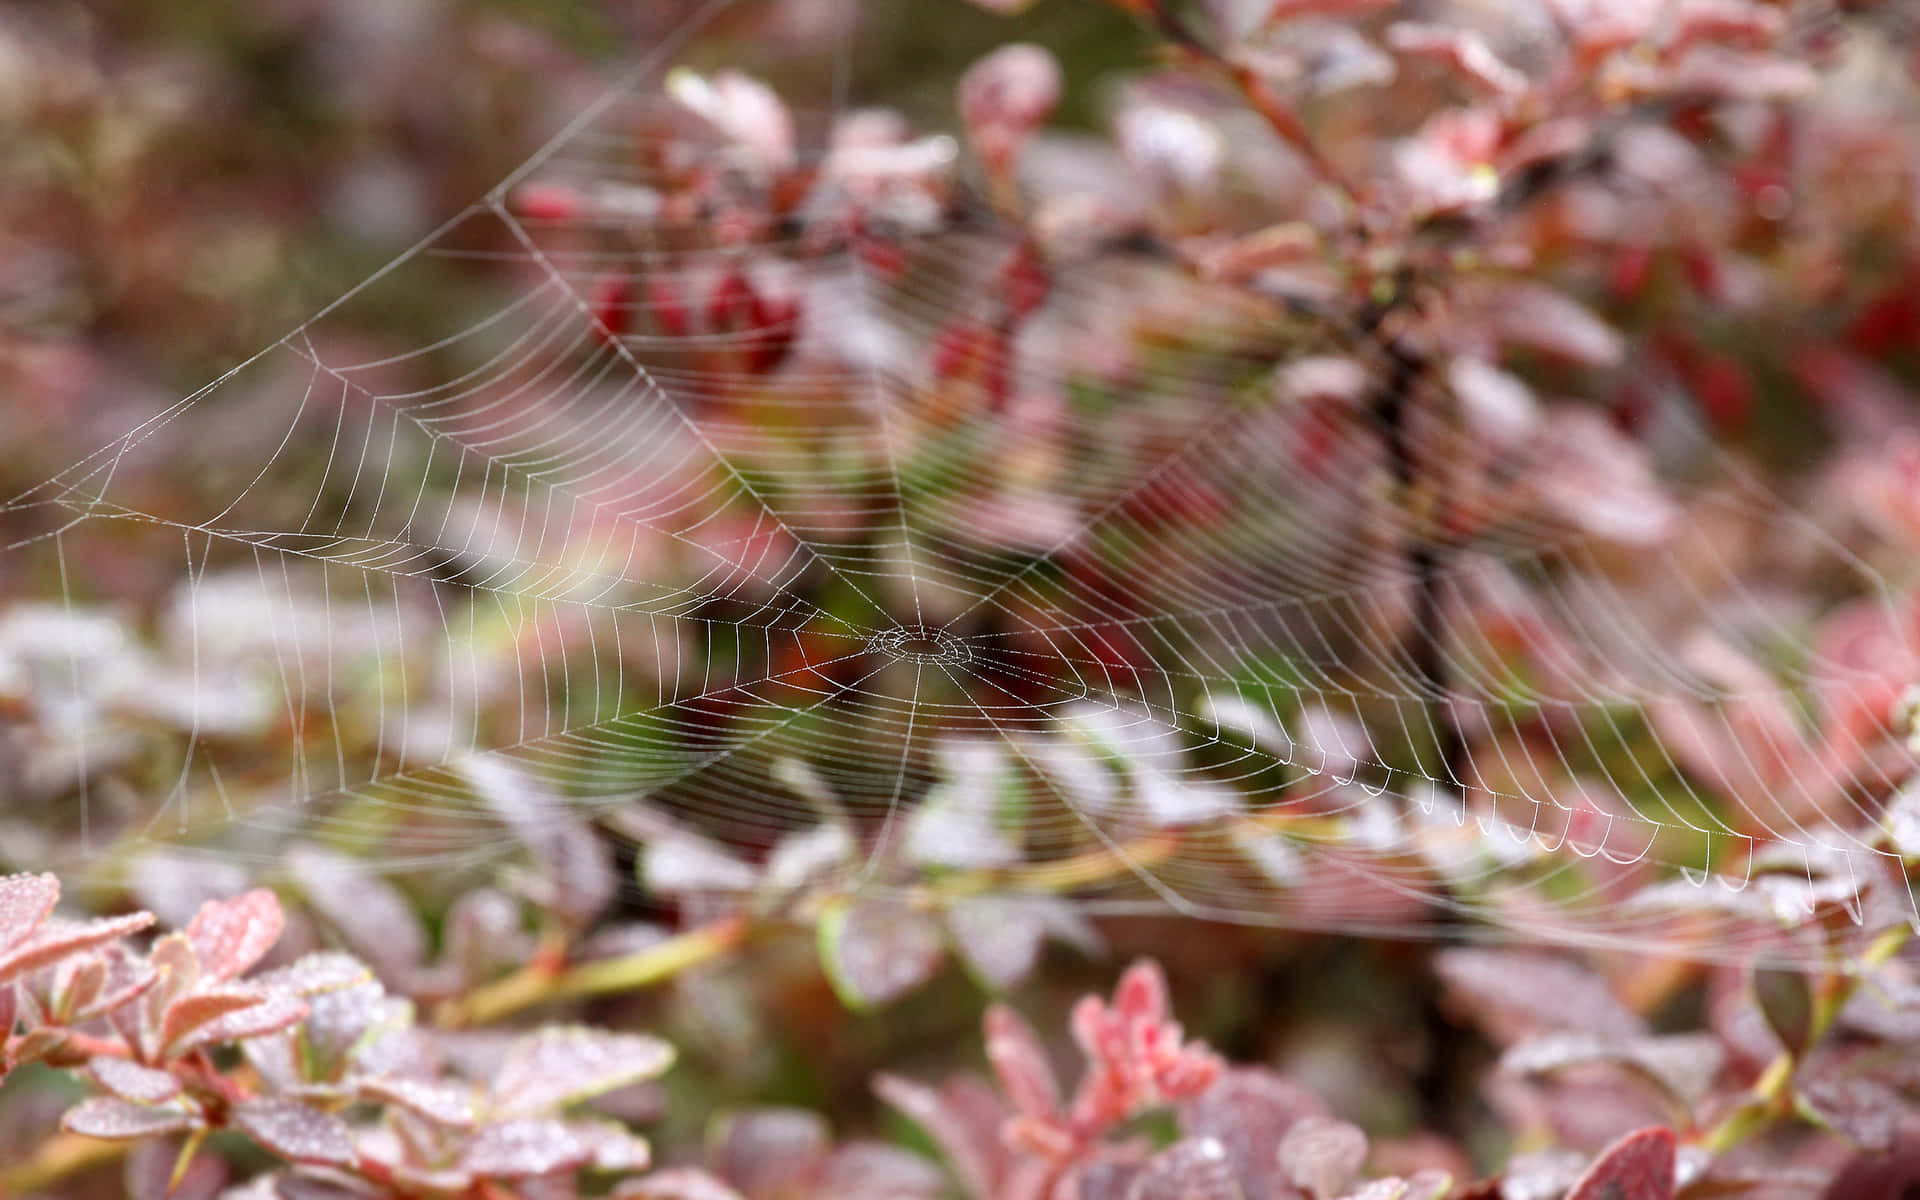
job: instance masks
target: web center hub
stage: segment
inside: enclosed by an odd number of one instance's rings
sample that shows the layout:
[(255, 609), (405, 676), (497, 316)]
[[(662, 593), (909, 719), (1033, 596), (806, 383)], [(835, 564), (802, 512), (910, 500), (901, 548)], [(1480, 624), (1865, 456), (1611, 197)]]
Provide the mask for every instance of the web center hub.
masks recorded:
[(875, 635), (870, 642), (871, 647), (898, 660), (924, 666), (952, 667), (966, 665), (973, 655), (965, 642), (946, 630), (930, 626), (915, 625), (892, 628)]

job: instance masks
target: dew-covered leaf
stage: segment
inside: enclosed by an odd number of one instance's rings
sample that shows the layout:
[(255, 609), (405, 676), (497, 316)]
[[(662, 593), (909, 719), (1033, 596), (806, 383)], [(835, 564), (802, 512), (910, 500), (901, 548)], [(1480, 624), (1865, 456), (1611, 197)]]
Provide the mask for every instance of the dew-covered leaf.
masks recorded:
[(608, 1032), (581, 1027), (541, 1029), (517, 1042), (491, 1084), (492, 1112), (499, 1117), (535, 1117), (663, 1073), (673, 1061), (673, 1049), (664, 1041), (645, 1035)]
[(282, 1031), (300, 1023), (309, 1013), (309, 1003), (295, 996), (269, 995), (258, 1003), (229, 1012), (182, 1035), (178, 1041), (170, 1042), (171, 1052), (178, 1054), (202, 1046), (229, 1043)]
[(351, 955), (337, 952), (317, 952), (305, 955), (287, 966), (260, 973), (249, 981), (251, 985), (262, 990), (301, 997), (310, 997), (329, 992), (339, 991), (367, 982), (372, 976), (367, 965)]
[(1282, 1172), (1293, 1185), (1317, 1196), (1337, 1196), (1353, 1182), (1366, 1158), (1368, 1146), (1364, 1133), (1355, 1125), (1329, 1117), (1307, 1116), (1294, 1123), (1281, 1138), (1277, 1153)]
[(49, 965), (73, 954), (109, 943), (145, 929), (154, 922), (150, 913), (136, 913), (79, 922), (56, 920), (47, 922), (0, 954), (0, 983)]
[(191, 1131), (197, 1124), (196, 1118), (184, 1110), (172, 1107), (137, 1104), (114, 1097), (93, 1097), (81, 1102), (62, 1116), (61, 1125), (67, 1132), (107, 1140), (130, 1140)]
[(1569, 1190), (1565, 1200), (1672, 1200), (1675, 1191), (1676, 1157), (1676, 1138), (1672, 1131), (1664, 1127), (1652, 1127), (1630, 1133), (1603, 1150)]
[(575, 1120), (566, 1123), (569, 1129), (589, 1150), (589, 1165), (598, 1170), (610, 1172), (628, 1172), (642, 1170), (651, 1165), (651, 1151), (648, 1142), (616, 1122), (605, 1120)]
[(471, 1127), (479, 1121), (479, 1108), (475, 1088), (459, 1082), (378, 1076), (359, 1082), (358, 1093), (367, 1099), (397, 1106), (418, 1114), (435, 1124), (457, 1128)]
[(213, 900), (204, 904), (185, 932), (197, 955), (203, 973), (209, 978), (221, 981), (237, 978), (257, 963), (279, 938), (284, 925), (284, 915), (278, 899), (272, 891), (263, 888), (249, 891), (229, 900)]
[(236, 1105), (232, 1114), (233, 1124), (267, 1149), (287, 1160), (298, 1163), (350, 1167), (358, 1160), (351, 1131), (339, 1117), (299, 1102), (276, 1098), (261, 1098)]
[(145, 1066), (117, 1057), (97, 1056), (88, 1062), (87, 1072), (101, 1088), (121, 1099), (136, 1103), (149, 1105), (163, 1103), (180, 1094), (180, 1084), (170, 1072)]
[(584, 928), (613, 900), (619, 886), (606, 845), (588, 824), (532, 776), (491, 758), (469, 757), (459, 767), (481, 799), (527, 849), (539, 872), (529, 889), (534, 901), (577, 928)]
[(52, 912), (59, 899), (60, 883), (51, 873), (0, 875), (0, 951), (5, 951), (25, 940)]
[(495, 1178), (516, 1178), (536, 1176), (584, 1166), (593, 1159), (593, 1149), (566, 1122), (550, 1119), (521, 1119), (485, 1125), (467, 1139), (461, 1153), (459, 1167), (476, 1176)]
[(1178, 1142), (1150, 1158), (1133, 1179), (1127, 1193), (1127, 1200), (1245, 1200), (1224, 1148), (1218, 1141), (1208, 1138), (1189, 1138)]
[(209, 1023), (236, 1012), (262, 1003), (269, 998), (269, 993), (247, 986), (228, 986), (199, 989), (180, 998), (168, 1007), (160, 1031), (161, 1044), (165, 1047), (172, 1047), (187, 1036)]
[(883, 1004), (916, 989), (934, 975), (944, 955), (939, 928), (927, 915), (898, 904), (879, 900), (849, 899), (829, 907), (817, 926), (820, 959), (837, 993), (848, 1006), (857, 1009)]
[(1604, 367), (1616, 365), (1624, 355), (1624, 343), (1619, 333), (1582, 304), (1558, 290), (1537, 283), (1513, 286), (1503, 291), (1491, 314), (1494, 329), (1506, 343), (1557, 356), (1581, 365)]

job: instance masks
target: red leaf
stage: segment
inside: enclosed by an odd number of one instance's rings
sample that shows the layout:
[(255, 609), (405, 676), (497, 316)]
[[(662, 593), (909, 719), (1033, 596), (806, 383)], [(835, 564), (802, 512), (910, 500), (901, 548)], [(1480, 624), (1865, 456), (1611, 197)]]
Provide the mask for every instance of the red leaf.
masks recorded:
[(1565, 1200), (1673, 1200), (1676, 1186), (1676, 1141), (1674, 1133), (1665, 1127), (1652, 1127), (1628, 1134), (1603, 1151), (1586, 1170), (1568, 1193)]
[(230, 900), (205, 903), (188, 927), (186, 934), (196, 953), (203, 973), (209, 978), (222, 981), (237, 978), (260, 960), (278, 939), (284, 924), (284, 915), (275, 893), (265, 889), (255, 889)]

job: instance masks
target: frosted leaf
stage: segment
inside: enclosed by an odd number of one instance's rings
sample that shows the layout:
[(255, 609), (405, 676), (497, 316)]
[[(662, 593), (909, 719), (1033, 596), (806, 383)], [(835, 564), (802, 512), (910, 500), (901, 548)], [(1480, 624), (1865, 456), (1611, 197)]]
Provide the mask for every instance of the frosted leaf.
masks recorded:
[(364, 1042), (372, 1030), (404, 1021), (408, 1009), (403, 1003), (389, 998), (377, 984), (369, 982), (344, 989), (319, 994), (308, 999), (309, 1013), (303, 1028), (303, 1035), (313, 1061), (324, 1071), (331, 1072), (353, 1047)]
[(124, 916), (77, 922), (54, 920), (44, 923), (37, 930), (0, 953), (0, 983), (52, 964), (70, 955), (114, 942), (148, 927), (154, 922), (151, 914), (137, 913)]
[(103, 1089), (124, 1100), (146, 1105), (161, 1104), (180, 1094), (179, 1082), (166, 1071), (140, 1065), (124, 1059), (110, 1056), (99, 1056), (90, 1060), (87, 1067), (88, 1073)]
[(1137, 764), (1132, 773), (1133, 796), (1155, 827), (1170, 828), (1202, 824), (1238, 814), (1244, 805), (1241, 796), (1226, 785), (1200, 778), (1177, 778), (1170, 774)]
[(372, 874), (352, 858), (304, 844), (289, 852), (285, 866), (310, 905), (336, 930), (351, 950), (370, 961), (386, 978), (399, 978), (422, 963), (426, 952), (426, 937), (412, 906), (394, 885)]
[(306, 955), (286, 966), (257, 974), (250, 980), (251, 985), (262, 990), (305, 997), (341, 990), (367, 982), (372, 977), (369, 968), (353, 956), (335, 952), (317, 952)]
[(339, 1117), (296, 1101), (266, 1098), (248, 1101), (236, 1106), (231, 1114), (234, 1125), (274, 1153), (292, 1162), (345, 1167), (350, 1167), (358, 1160), (351, 1132)]
[(608, 1121), (576, 1121), (568, 1122), (568, 1129), (588, 1147), (590, 1165), (597, 1170), (612, 1172), (628, 1172), (642, 1170), (651, 1165), (651, 1150), (646, 1140), (635, 1135), (616, 1122)]
[(14, 874), (0, 877), (0, 951), (5, 951), (23, 941), (51, 914), (60, 894), (59, 880), (51, 874)]
[(524, 1119), (486, 1125), (468, 1138), (461, 1152), (459, 1165), (462, 1170), (481, 1177), (512, 1178), (536, 1176), (587, 1165), (593, 1158), (593, 1148), (564, 1122), (548, 1119)]
[(832, 906), (817, 925), (821, 960), (836, 991), (850, 1007), (859, 1008), (883, 1004), (913, 990), (930, 979), (944, 957), (940, 930), (927, 915), (887, 901), (853, 899)]
[(1317, 1196), (1337, 1196), (1353, 1182), (1366, 1158), (1368, 1146), (1364, 1133), (1349, 1123), (1322, 1116), (1307, 1116), (1294, 1123), (1282, 1137), (1276, 1153), (1282, 1170), (1289, 1182)]
[(62, 1116), (61, 1127), (71, 1133), (108, 1140), (128, 1140), (188, 1132), (197, 1126), (197, 1118), (180, 1108), (136, 1104), (114, 1097), (94, 1097), (83, 1101)]
[(575, 1027), (542, 1029), (516, 1043), (491, 1085), (492, 1111), (496, 1117), (523, 1117), (540, 1115), (663, 1073), (673, 1061), (673, 1050), (664, 1041), (646, 1035), (615, 1033)]
[(238, 1009), (200, 1026), (171, 1044), (174, 1053), (182, 1053), (200, 1046), (228, 1043), (282, 1031), (302, 1021), (310, 1013), (307, 1002), (292, 996), (269, 995), (264, 1001)]
[(230, 900), (216, 900), (205, 903), (185, 931), (196, 953), (203, 973), (209, 978), (222, 981), (236, 978), (256, 964), (277, 941), (284, 925), (284, 914), (275, 894), (265, 889), (254, 889)]
[(270, 998), (268, 993), (251, 987), (230, 986), (200, 989), (182, 997), (168, 1006), (160, 1032), (162, 1045), (170, 1047), (207, 1024), (237, 1011), (258, 1005)]
[(1178, 1142), (1150, 1158), (1133, 1179), (1127, 1193), (1127, 1200), (1245, 1200), (1222, 1145), (1211, 1138), (1190, 1138)]
[(1603, 1150), (1568, 1191), (1566, 1200), (1672, 1200), (1675, 1188), (1676, 1158), (1676, 1140), (1672, 1131), (1663, 1127), (1653, 1127), (1628, 1134)]
[(471, 1127), (479, 1121), (479, 1109), (475, 1089), (470, 1085), (455, 1082), (412, 1079), (401, 1077), (374, 1077), (360, 1082), (357, 1092), (369, 1099), (402, 1107), (418, 1114), (439, 1125), (460, 1128)]

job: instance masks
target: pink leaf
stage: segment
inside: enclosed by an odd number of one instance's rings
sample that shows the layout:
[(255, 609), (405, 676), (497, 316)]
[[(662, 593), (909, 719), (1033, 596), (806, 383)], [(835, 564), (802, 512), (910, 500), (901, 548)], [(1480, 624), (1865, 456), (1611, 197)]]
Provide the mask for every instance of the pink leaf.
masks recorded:
[(25, 940), (51, 914), (60, 894), (60, 885), (57, 878), (50, 874), (16, 874), (0, 877), (0, 951), (4, 951)]
[(645, 1035), (613, 1033), (579, 1027), (543, 1029), (517, 1042), (492, 1082), (493, 1112), (500, 1117), (525, 1117), (545, 1114), (578, 1102), (662, 1074), (673, 1061), (673, 1052), (666, 1042)]
[(1287, 1131), (1302, 1118), (1327, 1114), (1324, 1104), (1315, 1094), (1271, 1071), (1260, 1068), (1239, 1068), (1228, 1071), (1211, 1087), (1182, 1106), (1180, 1127), (1188, 1138), (1209, 1138), (1223, 1145), (1246, 1196), (1281, 1196), (1286, 1186), (1275, 1151)]
[(146, 912), (82, 922), (55, 921), (44, 924), (38, 931), (0, 955), (0, 982), (49, 965), (70, 955), (115, 941), (151, 926), (154, 917)]
[(249, 987), (232, 986), (198, 990), (181, 998), (167, 1008), (160, 1030), (161, 1045), (169, 1048), (203, 1026), (229, 1014), (260, 1004), (268, 998), (269, 994)]
[(351, 1132), (339, 1117), (304, 1104), (289, 1100), (268, 1098), (248, 1101), (235, 1107), (232, 1114), (233, 1124), (269, 1150), (295, 1163), (349, 1167), (356, 1163), (357, 1157)]
[(795, 163), (796, 141), (792, 118), (783, 102), (766, 84), (734, 70), (722, 71), (710, 78), (682, 69), (671, 73), (666, 86), (671, 97), (715, 127), (722, 134), (752, 156), (758, 166), (773, 171), (787, 170)]
[(1665, 1127), (1652, 1127), (1628, 1134), (1601, 1152), (1568, 1192), (1565, 1200), (1673, 1200), (1676, 1184), (1676, 1141), (1674, 1133)]
[(201, 1046), (228, 1043), (278, 1032), (297, 1024), (307, 1016), (309, 1010), (306, 1002), (296, 997), (275, 995), (248, 1007), (236, 1010), (203, 1025), (184, 1037), (171, 1048), (173, 1053), (180, 1054)]
[(275, 893), (265, 889), (254, 889), (230, 900), (206, 902), (185, 931), (199, 959), (202, 971), (211, 979), (222, 981), (237, 978), (260, 960), (278, 939), (284, 924), (284, 915)]

